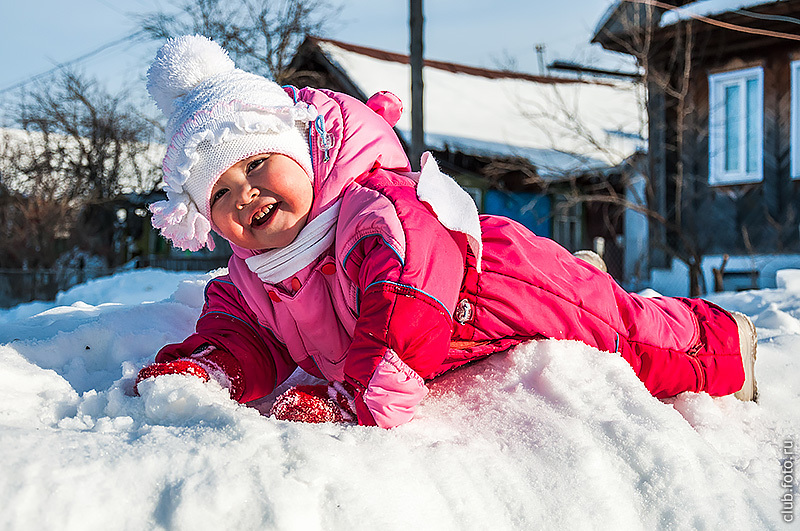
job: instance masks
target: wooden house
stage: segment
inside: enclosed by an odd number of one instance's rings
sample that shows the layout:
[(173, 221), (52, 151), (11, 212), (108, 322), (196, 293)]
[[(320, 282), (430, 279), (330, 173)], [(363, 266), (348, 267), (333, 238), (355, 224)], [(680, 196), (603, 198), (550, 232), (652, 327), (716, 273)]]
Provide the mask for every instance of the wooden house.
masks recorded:
[[(640, 104), (641, 86), (632, 79), (537, 75), (468, 66), (426, 59), (423, 66), (425, 143), (445, 171), (471, 193), (482, 212), (506, 215), (522, 222), (538, 234), (554, 238), (571, 250), (591, 248), (596, 237), (604, 238), (610, 271), (620, 280), (626, 276), (625, 240), (626, 210), (611, 201), (591, 202), (588, 198), (611, 194), (625, 195), (629, 175), (635, 172), (636, 155), (642, 149), (643, 115)], [(338, 90), (364, 101), (375, 92), (388, 89), (408, 105), (411, 101), (409, 56), (326, 39), (308, 38), (299, 48), (291, 66), (294, 71), (290, 84)], [(405, 146), (410, 144), (410, 113), (407, 109), (394, 129)]]
[[(800, 0), (770, 1), (758, 0), (716, 1), (664, 0), (660, 2), (615, 2), (599, 23), (593, 39), (607, 49), (633, 55), (643, 69), (648, 92), (649, 140), (649, 207), (653, 213), (650, 230), (652, 267), (668, 267), (674, 257), (686, 262), (694, 273), (695, 292), (712, 289), (715, 268), (718, 286), (727, 289), (774, 286), (776, 268), (800, 265), (800, 72)], [(724, 267), (724, 254), (730, 257)]]

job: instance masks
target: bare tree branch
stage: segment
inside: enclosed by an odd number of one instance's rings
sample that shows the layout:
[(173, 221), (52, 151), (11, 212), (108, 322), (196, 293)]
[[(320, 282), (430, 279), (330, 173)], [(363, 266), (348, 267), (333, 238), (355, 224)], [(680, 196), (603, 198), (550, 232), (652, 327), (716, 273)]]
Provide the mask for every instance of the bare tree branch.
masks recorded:
[(214, 40), (229, 52), (240, 68), (267, 76), (281, 84), (289, 75), (289, 64), (297, 48), (306, 36), (321, 33), (339, 12), (325, 0), (182, 0), (176, 13), (159, 11), (145, 15), (139, 19), (143, 29), (156, 41), (187, 34), (202, 34)]
[[(111, 95), (95, 82), (70, 71), (62, 71), (55, 79), (40, 83), (22, 97), (15, 111), (17, 129), (3, 132), (0, 160), (2, 202), (0, 212), (0, 267), (50, 267), (66, 245), (78, 245), (91, 235), (84, 230), (82, 216), (88, 206), (105, 203), (125, 192), (150, 190), (156, 182), (158, 154), (152, 151), (153, 126), (127, 100), (125, 94)], [(110, 255), (110, 249), (96, 250), (96, 254)], [(100, 231), (110, 231), (114, 226), (105, 226)]]

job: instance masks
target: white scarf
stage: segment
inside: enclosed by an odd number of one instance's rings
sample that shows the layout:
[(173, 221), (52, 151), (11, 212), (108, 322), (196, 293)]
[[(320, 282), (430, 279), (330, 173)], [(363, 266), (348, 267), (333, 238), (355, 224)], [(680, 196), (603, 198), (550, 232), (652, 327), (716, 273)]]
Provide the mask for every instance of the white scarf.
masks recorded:
[(288, 246), (271, 250), (245, 259), (248, 268), (264, 282), (272, 284), (276, 284), (289, 278), (309, 265), (334, 243), (336, 231), (336, 227), (341, 201), (337, 202), (306, 225)]

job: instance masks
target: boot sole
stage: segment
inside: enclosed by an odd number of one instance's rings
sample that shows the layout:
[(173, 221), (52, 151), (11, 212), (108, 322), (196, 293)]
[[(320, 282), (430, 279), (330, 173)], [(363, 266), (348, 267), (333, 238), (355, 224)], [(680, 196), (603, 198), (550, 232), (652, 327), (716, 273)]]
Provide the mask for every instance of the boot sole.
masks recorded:
[(754, 372), (754, 367), (756, 359), (757, 341), (757, 335), (755, 327), (750, 319), (745, 314), (738, 312), (731, 312), (738, 329), (740, 350), (745, 376), (745, 380), (742, 389), (733, 394), (736, 398), (743, 401), (757, 401), (758, 397), (757, 385)]

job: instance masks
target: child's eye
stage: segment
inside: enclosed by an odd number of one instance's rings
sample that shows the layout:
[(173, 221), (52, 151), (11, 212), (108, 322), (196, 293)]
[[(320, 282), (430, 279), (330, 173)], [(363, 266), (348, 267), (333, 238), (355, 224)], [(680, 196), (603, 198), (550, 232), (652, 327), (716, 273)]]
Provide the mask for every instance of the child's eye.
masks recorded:
[(254, 159), (248, 163), (246, 169), (246, 173), (248, 173), (252, 171), (262, 164), (267, 158), (268, 157), (261, 157)]
[(213, 206), (215, 202), (225, 195), (228, 191), (228, 189), (224, 188), (222, 188), (218, 190), (212, 195), (211, 204)]

